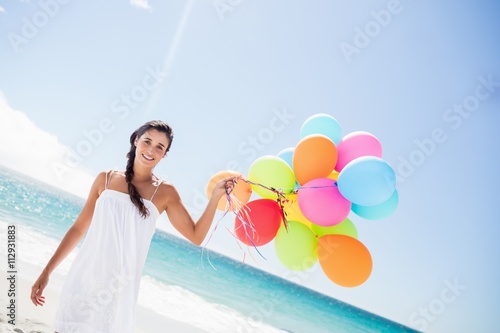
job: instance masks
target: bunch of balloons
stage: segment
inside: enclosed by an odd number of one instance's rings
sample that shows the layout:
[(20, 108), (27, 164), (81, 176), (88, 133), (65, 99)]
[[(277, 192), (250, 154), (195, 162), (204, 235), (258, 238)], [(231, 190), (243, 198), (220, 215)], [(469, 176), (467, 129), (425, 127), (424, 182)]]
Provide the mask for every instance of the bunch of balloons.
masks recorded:
[[(366, 131), (356, 131), (343, 136), (339, 122), (331, 115), (320, 113), (308, 118), (302, 125), (298, 142), (295, 146), (284, 149), (276, 155), (266, 155), (255, 159), (249, 168), (246, 181), (237, 183), (229, 197), (220, 199), (218, 209), (225, 211), (231, 210), (235, 213), (234, 236), (244, 244), (257, 248), (274, 240), (276, 254), (281, 263), (290, 270), (303, 271), (312, 268), (318, 261), (326, 276), (336, 284), (346, 287), (359, 286), (369, 278), (372, 270), (372, 258), (368, 249), (358, 238), (357, 229), (348, 216), (351, 212), (365, 219), (376, 220), (385, 218), (394, 212), (398, 204), (398, 193), (396, 189), (396, 176), (394, 170), (382, 157), (382, 147), (376, 136)], [(240, 173), (227, 170), (213, 176), (207, 187), (208, 196), (215, 183), (222, 178)], [(260, 197), (251, 201), (252, 193)]]

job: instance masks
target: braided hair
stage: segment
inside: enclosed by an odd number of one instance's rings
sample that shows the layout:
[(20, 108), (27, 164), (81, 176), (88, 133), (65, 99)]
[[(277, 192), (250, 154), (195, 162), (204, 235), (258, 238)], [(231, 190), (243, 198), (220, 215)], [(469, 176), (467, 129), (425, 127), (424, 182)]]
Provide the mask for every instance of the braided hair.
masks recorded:
[(146, 132), (150, 130), (156, 130), (160, 132), (165, 133), (169, 140), (168, 146), (166, 147), (165, 154), (169, 151), (171, 145), (174, 137), (172, 128), (164, 122), (159, 120), (153, 120), (146, 123), (133, 132), (130, 137), (130, 149), (126, 156), (128, 159), (125, 174), (125, 179), (127, 183), (129, 195), (132, 202), (138, 209), (143, 218), (147, 217), (150, 213), (144, 204), (143, 200), (134, 184), (133, 186), (132, 180), (134, 176), (134, 162), (136, 154), (136, 148), (135, 143), (136, 139), (142, 136)]

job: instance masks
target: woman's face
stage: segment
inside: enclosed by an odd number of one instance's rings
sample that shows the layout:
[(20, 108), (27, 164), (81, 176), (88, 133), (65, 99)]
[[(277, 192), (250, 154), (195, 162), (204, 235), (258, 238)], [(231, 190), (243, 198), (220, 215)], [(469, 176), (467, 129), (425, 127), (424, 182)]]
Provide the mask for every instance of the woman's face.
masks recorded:
[(136, 161), (147, 166), (154, 167), (165, 156), (167, 147), (169, 143), (169, 139), (165, 133), (152, 129), (153, 130), (146, 131), (143, 135), (136, 139), (135, 143), (136, 147)]

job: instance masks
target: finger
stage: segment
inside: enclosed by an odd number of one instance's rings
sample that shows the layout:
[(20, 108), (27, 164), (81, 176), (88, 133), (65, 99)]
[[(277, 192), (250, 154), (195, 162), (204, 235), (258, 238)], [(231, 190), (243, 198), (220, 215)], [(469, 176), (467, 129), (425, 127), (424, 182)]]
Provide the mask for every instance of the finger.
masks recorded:
[(45, 302), (45, 297), (40, 295), (41, 296), (36, 295), (34, 301), (35, 305), (38, 305), (43, 306)]
[(225, 190), (228, 195), (233, 191), (234, 185), (233, 181), (226, 181), (225, 186), (224, 184)]
[(31, 296), (32, 302), (36, 305), (43, 305), (45, 298), (43, 295), (43, 289), (45, 288), (41, 288), (39, 287), (35, 286), (32, 288), (32, 292)]
[(45, 302), (45, 298), (44, 296), (40, 296), (37, 300), (39, 305), (42, 306), (43, 306)]
[(42, 296), (38, 296), (37, 294), (34, 298), (34, 301), (35, 305), (43, 305), (44, 301), (45, 303), (45, 298)]
[(31, 299), (32, 303), (36, 306), (39, 305), (39, 301), (37, 295), (32, 295)]

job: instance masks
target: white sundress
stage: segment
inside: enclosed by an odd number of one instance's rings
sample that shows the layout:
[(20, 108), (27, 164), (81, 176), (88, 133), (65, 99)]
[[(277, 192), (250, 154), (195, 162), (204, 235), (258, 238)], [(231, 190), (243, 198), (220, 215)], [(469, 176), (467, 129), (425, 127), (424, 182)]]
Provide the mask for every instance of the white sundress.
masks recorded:
[(82, 245), (72, 264), (63, 286), (61, 293), (59, 306), (56, 314), (54, 328), (58, 333), (123, 333), (134, 332), (135, 322), (135, 311), (143, 268), (154, 232), (159, 213), (152, 200), (159, 187), (159, 181), (151, 200), (143, 199), (145, 205), (149, 211), (149, 216), (145, 218), (141, 217), (139, 211), (130, 199), (129, 194), (107, 188), (109, 180), (107, 175), (105, 189), (97, 200), (92, 220)]

